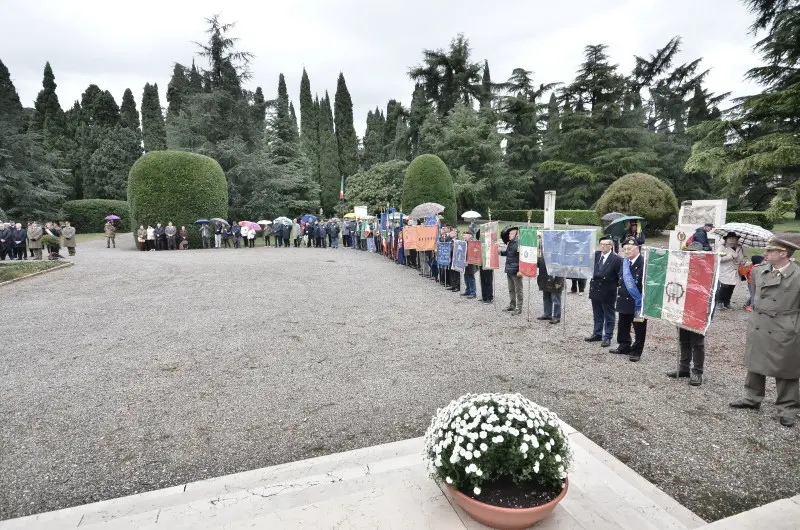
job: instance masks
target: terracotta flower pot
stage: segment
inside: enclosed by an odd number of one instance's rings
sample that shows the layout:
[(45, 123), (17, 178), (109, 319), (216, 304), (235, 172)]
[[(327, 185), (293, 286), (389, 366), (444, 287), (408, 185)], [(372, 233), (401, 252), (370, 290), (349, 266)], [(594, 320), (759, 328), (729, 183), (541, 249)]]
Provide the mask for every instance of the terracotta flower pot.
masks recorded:
[(483, 503), (463, 494), (449, 486), (450, 493), (460, 507), (475, 520), (490, 527), (503, 530), (519, 530), (530, 527), (548, 516), (567, 493), (568, 487), (568, 479), (565, 479), (564, 488), (556, 498), (548, 503), (540, 506), (528, 508), (504, 508)]

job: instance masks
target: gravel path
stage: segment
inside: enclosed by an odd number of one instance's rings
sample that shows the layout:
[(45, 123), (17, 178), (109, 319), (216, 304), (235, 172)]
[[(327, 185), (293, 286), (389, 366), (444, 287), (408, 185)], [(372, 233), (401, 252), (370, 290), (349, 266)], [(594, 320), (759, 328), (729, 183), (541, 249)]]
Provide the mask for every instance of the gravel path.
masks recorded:
[[(467, 300), (381, 257), (347, 249), (255, 249), (144, 253), (134, 251), (128, 236), (119, 236), (120, 248), (108, 251), (101, 240), (80, 244), (74, 267), (3, 287), (4, 312), (29, 333), (6, 335), (0, 355), (0, 520), (421, 435), (437, 407), (468, 391), (519, 391), (556, 411), (564, 419), (705, 519), (713, 520), (800, 492), (798, 429), (783, 429), (774, 419), (774, 383), (760, 412), (729, 410), (727, 403), (742, 393), (745, 285), (736, 289), (735, 310), (722, 313), (710, 331), (705, 384), (697, 389), (663, 377), (677, 363), (676, 329), (651, 320), (643, 361), (635, 364), (582, 340), (591, 330), (591, 310), (587, 297), (568, 296), (567, 323), (554, 326), (500, 312), (507, 299), (504, 274), (496, 273), (497, 308)], [(542, 298), (533, 285), (531, 317), (538, 316)]]

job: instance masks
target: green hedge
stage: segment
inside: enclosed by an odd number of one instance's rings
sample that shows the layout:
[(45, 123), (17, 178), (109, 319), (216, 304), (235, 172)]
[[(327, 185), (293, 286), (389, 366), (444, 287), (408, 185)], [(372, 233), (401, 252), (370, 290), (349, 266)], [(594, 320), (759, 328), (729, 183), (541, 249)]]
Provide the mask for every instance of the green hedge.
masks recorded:
[[(594, 210), (556, 210), (555, 215), (555, 224), (566, 224), (568, 219), (570, 225), (578, 225), (601, 226), (601, 221)], [(516, 222), (527, 222), (529, 211), (531, 214), (531, 222), (536, 223), (544, 223), (544, 211), (539, 209), (534, 209), (530, 210), (492, 210), (492, 219)]]
[(402, 210), (411, 213), (412, 209), (422, 203), (431, 202), (439, 203), (446, 208), (442, 214), (445, 220), (450, 223), (456, 223), (457, 219), (456, 201), (452, 177), (445, 163), (437, 156), (430, 154), (425, 154), (417, 157), (406, 169), (403, 186)]
[(70, 222), (78, 233), (96, 233), (103, 232), (103, 228), (106, 222), (105, 217), (109, 215), (117, 215), (122, 219), (115, 224), (125, 230), (130, 226), (130, 213), (127, 201), (103, 199), (84, 199), (68, 201), (62, 206), (61, 219)]
[(128, 183), (128, 198), (131, 214), (131, 227), (135, 234), (140, 224), (165, 225), (171, 221), (177, 227), (186, 226), (190, 235), (190, 248), (201, 248), (200, 234), (193, 222), (198, 218), (228, 217), (228, 198), (227, 183), (223, 170), (214, 159), (199, 154), (177, 151), (154, 151), (142, 156), (131, 168)]
[(770, 231), (774, 227), (774, 223), (767, 217), (766, 212), (750, 211), (729, 211), (726, 215), (726, 222), (739, 222), (752, 224), (760, 226)]

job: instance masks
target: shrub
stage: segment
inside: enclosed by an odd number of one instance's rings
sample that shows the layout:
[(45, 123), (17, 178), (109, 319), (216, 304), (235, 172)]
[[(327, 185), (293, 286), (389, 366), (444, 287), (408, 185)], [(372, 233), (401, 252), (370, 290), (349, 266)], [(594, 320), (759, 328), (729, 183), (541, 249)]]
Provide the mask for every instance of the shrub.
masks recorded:
[(121, 219), (116, 225), (125, 229), (130, 225), (130, 215), (127, 201), (103, 199), (84, 199), (68, 201), (62, 206), (61, 219), (70, 221), (78, 233), (96, 233), (103, 232), (103, 228), (106, 222), (105, 217), (109, 215), (118, 215)]
[(201, 218), (227, 217), (228, 209), (227, 181), (220, 165), (213, 159), (199, 154), (177, 151), (155, 151), (142, 156), (131, 168), (128, 183), (128, 201), (130, 205), (131, 227), (135, 235), (139, 225), (173, 222), (179, 230), (182, 224), (188, 228), (191, 248), (198, 248), (201, 244), (199, 233), (194, 227), (194, 221)]
[(452, 177), (446, 165), (438, 156), (426, 154), (417, 157), (407, 168), (403, 184), (402, 211), (411, 213), (412, 209), (422, 203), (431, 202), (439, 203), (446, 208), (442, 214), (445, 220), (450, 223), (456, 223), (457, 219), (456, 202)]
[[(555, 224), (566, 224), (566, 220), (569, 219), (569, 224), (574, 225), (581, 225), (600, 226), (601, 223), (596, 211), (592, 210), (556, 210), (555, 215)], [(530, 210), (492, 210), (492, 218), (498, 220), (514, 222), (527, 222), (528, 218), (528, 212), (531, 212), (531, 223), (544, 223), (544, 211), (540, 209), (532, 209)]]
[(643, 217), (647, 221), (646, 230), (649, 234), (657, 234), (668, 227), (674, 226), (677, 220), (678, 204), (675, 194), (667, 184), (654, 176), (642, 173), (632, 173), (618, 179), (608, 187), (597, 203), (596, 212), (599, 217), (611, 212), (620, 212), (633, 216)]
[(737, 222), (753, 224), (764, 228), (770, 230), (774, 227), (774, 223), (768, 218), (765, 212), (751, 211), (729, 211), (726, 215), (726, 222)]
[(427, 468), (431, 477), (480, 500), (481, 487), (505, 476), (517, 483), (532, 481), (557, 491), (562, 489), (571, 458), (568, 438), (562, 429), (557, 415), (518, 394), (469, 394), (451, 402), (446, 408), (438, 410), (426, 432), (424, 439)]

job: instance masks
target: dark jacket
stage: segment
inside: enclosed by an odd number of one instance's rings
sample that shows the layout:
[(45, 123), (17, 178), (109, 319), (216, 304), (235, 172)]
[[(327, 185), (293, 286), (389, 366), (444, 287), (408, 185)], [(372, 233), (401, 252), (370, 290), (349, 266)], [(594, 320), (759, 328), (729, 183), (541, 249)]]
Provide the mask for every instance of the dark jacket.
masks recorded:
[(515, 239), (509, 242), (505, 250), (501, 251), (501, 255), (506, 257), (505, 268), (505, 273), (516, 275), (519, 271), (519, 260), (518, 241)]
[(704, 227), (698, 227), (695, 231), (692, 241), (702, 244), (704, 251), (711, 251), (710, 242), (709, 242), (707, 233)]
[(537, 260), (537, 277), (536, 275), (538, 290), (549, 292), (558, 292), (562, 290), (564, 286), (564, 278), (560, 277), (553, 277), (548, 274), (545, 261), (541, 256)]
[(237, 225), (233, 225), (231, 229), (234, 237), (240, 237), (241, 235), (241, 226)]
[[(616, 309), (618, 313), (631, 315), (635, 314), (635, 303), (624, 284), (623, 269), (622, 263), (620, 267), (618, 286), (618, 293), (616, 305)], [(633, 277), (640, 294), (642, 291), (643, 269), (644, 257), (641, 255), (636, 258), (636, 262), (632, 264), (630, 268)]]
[(25, 229), (16, 229), (16, 228), (11, 231), (11, 235), (15, 248), (25, 248), (26, 244), (27, 234)]
[(328, 234), (332, 237), (338, 237), (339, 233), (339, 227), (337, 223), (330, 223), (328, 226), (327, 230)]
[(622, 260), (617, 254), (610, 252), (604, 264), (601, 268), (602, 254), (600, 250), (595, 253), (593, 278), (591, 279), (589, 291), (589, 299), (604, 303), (609, 303), (613, 304), (617, 298), (617, 294), (621, 272)]
[(164, 227), (156, 227), (154, 230), (154, 234), (157, 239), (162, 239), (166, 238), (165, 229)]
[(4, 229), (0, 231), (0, 247), (4, 248), (9, 249), (13, 248), (12, 231), (11, 229)]

